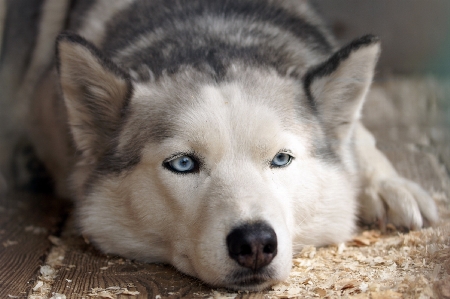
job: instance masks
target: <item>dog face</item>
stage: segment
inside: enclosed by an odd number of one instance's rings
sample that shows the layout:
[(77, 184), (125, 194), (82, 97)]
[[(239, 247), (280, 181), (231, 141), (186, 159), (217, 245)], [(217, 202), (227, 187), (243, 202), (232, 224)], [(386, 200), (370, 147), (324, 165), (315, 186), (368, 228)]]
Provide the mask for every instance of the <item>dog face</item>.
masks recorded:
[[(352, 232), (355, 220), (355, 183), (352, 176), (352, 162), (347, 160), (352, 149), (348, 140), (352, 119), (358, 112), (368, 83), (349, 80), (351, 86), (333, 78), (336, 71), (341, 75), (349, 69), (373, 68), (378, 47), (362, 47), (369, 52), (353, 56), (355, 61), (339, 63), (343, 68), (326, 71), (319, 67), (306, 76), (304, 83), (295, 78), (284, 77), (272, 70), (254, 67), (231, 65), (220, 82), (189, 66), (173, 74), (166, 74), (155, 82), (132, 82), (128, 75), (79, 36), (61, 36), (58, 42), (59, 73), (73, 138), (81, 155), (73, 177), (78, 199), (77, 208), (82, 232), (104, 251), (151, 262), (169, 262), (180, 270), (214, 285), (239, 289), (258, 290), (287, 278), (290, 270), (292, 253), (307, 244), (319, 245), (345, 240)], [(353, 98), (342, 100), (348, 109), (336, 116), (321, 98), (334, 89), (333, 93)], [(314, 108), (330, 113), (327, 121), (321, 120)], [(351, 120), (341, 124), (333, 119), (343, 118)], [(312, 96), (318, 101), (316, 106), (309, 105)], [(331, 136), (335, 136), (334, 143), (329, 142)]]

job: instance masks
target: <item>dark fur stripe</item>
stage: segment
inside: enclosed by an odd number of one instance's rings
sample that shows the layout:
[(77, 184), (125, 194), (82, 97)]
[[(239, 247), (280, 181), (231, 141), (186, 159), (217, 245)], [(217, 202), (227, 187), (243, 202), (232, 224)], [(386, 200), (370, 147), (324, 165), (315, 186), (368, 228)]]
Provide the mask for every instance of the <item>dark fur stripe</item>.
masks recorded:
[[(238, 59), (242, 62), (264, 64), (274, 67), (281, 73), (285, 73), (293, 63), (289, 57), (295, 53), (289, 53), (278, 44), (270, 45), (271, 40), (264, 28), (256, 28), (251, 25), (257, 22), (269, 24), (278, 30), (280, 34), (287, 32), (322, 55), (327, 56), (331, 53), (332, 47), (330, 43), (317, 27), (310, 24), (300, 17), (293, 14), (264, 0), (258, 1), (243, 0), (239, 1), (207, 0), (158, 0), (150, 1), (138, 0), (129, 7), (112, 18), (108, 26), (105, 41), (101, 48), (109, 57), (113, 57), (121, 50), (137, 42), (141, 37), (158, 29), (163, 31), (164, 38), (151, 46), (141, 50), (130, 57), (125, 57), (125, 61), (116, 61), (126, 69), (130, 68), (138, 72), (141, 80), (148, 79), (145, 72), (139, 72), (143, 63), (149, 66), (157, 78), (165, 70), (173, 73), (180, 65), (189, 65), (199, 68), (206, 66), (213, 69), (217, 78), (222, 77), (229, 62)], [(237, 20), (250, 25), (242, 27), (242, 31), (213, 34), (207, 28), (195, 28), (189, 25), (196, 20), (208, 17), (216, 18), (223, 21), (229, 25)], [(246, 38), (254, 40), (257, 45), (253, 47), (244, 46), (239, 41), (234, 44), (230, 42), (230, 38), (241, 34)], [(175, 28), (174, 22), (180, 22), (186, 24), (186, 29)], [(163, 53), (170, 46), (173, 52), (169, 55)]]
[[(177, 72), (179, 68), (188, 65), (192, 66), (201, 71), (208, 73), (212, 70), (212, 76), (217, 80), (221, 80), (226, 73), (227, 66), (233, 61), (238, 60), (244, 64), (251, 65), (264, 65), (271, 66), (278, 70), (281, 74), (286, 74), (287, 70), (291, 65), (285, 62), (286, 53), (278, 49), (274, 49), (267, 45), (264, 47), (231, 45), (221, 40), (210, 40), (209, 45), (190, 49), (186, 49), (186, 37), (177, 39), (168, 38), (148, 48), (144, 48), (137, 52), (131, 57), (126, 57), (120, 62), (124, 68), (136, 70), (143, 81), (148, 79), (148, 70), (142, 68), (143, 64), (147, 65), (157, 80), (165, 70), (169, 74)], [(163, 54), (160, 49), (170, 44), (171, 47), (170, 54)]]
[(97, 165), (96, 172), (101, 174), (112, 173), (119, 173), (130, 169), (139, 163), (141, 158), (141, 148), (128, 148), (124, 150), (124, 152), (119, 153), (117, 149), (118, 145), (116, 144), (109, 149), (100, 159)]
[(126, 116), (122, 118), (121, 127), (116, 131), (111, 143), (107, 145), (109, 147), (99, 159), (96, 170), (97, 174), (104, 174), (114, 172), (119, 173), (130, 169), (139, 163), (141, 158), (142, 150), (145, 144), (150, 140), (154, 142), (159, 142), (165, 139), (173, 136), (174, 132), (169, 116), (166, 112), (161, 111), (161, 112), (158, 116), (153, 115), (141, 123), (139, 125), (135, 131), (129, 133), (128, 137), (130, 141), (124, 145), (120, 150), (119, 147), (119, 141), (124, 137), (120, 135), (127, 120), (132, 118), (134, 111), (127, 111), (129, 112)]
[(64, 28), (69, 28), (72, 30), (77, 30), (81, 25), (87, 12), (88, 12), (90, 8), (94, 6), (96, 2), (96, 0), (71, 0), (70, 5), (70, 14), (66, 24), (67, 26)]
[(264, 0), (257, 1), (249, 0), (234, 1), (212, 0), (155, 0), (153, 1), (138, 1), (115, 18), (108, 31), (108, 39), (104, 46), (106, 51), (114, 52), (128, 45), (133, 42), (132, 38), (136, 38), (141, 34), (153, 31), (157, 28), (170, 28), (172, 20), (177, 20), (184, 21), (199, 16), (206, 15), (219, 17), (223, 17), (232, 22), (234, 18), (242, 18), (247, 19), (249, 23), (257, 21), (273, 24), (281, 29), (291, 32), (296, 36), (301, 39), (316, 47), (318, 51), (323, 51), (327, 52), (333, 50), (330, 44), (318, 29), (304, 20), (279, 7), (273, 6)]

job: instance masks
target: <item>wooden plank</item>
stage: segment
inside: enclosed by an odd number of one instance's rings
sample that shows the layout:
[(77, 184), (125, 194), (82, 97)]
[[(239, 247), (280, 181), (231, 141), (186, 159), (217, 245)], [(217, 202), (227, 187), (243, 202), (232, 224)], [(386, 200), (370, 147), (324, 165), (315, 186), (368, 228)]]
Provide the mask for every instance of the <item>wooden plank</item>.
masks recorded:
[(51, 243), (48, 239), (48, 235), (57, 234), (64, 215), (64, 206), (61, 201), (51, 197), (33, 195), (25, 193), (14, 193), (0, 196), (0, 298), (26, 298), (29, 291), (34, 285), (39, 268), (43, 264), (48, 252), (51, 247)]

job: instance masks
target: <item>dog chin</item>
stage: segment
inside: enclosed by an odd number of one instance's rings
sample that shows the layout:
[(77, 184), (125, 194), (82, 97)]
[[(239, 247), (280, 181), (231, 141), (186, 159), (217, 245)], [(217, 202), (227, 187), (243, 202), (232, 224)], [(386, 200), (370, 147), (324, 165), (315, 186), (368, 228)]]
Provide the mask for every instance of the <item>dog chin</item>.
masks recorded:
[(238, 271), (231, 274), (227, 276), (227, 281), (225, 287), (235, 290), (256, 291), (260, 291), (265, 289), (280, 282), (282, 280), (274, 278), (273, 272), (269, 269), (264, 269), (255, 273), (256, 272), (250, 271)]

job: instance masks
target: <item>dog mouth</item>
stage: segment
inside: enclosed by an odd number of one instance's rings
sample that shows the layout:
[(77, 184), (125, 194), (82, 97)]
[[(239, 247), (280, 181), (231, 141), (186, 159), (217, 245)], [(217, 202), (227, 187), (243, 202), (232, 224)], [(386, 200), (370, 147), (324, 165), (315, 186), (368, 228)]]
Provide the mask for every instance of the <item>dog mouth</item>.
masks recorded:
[(241, 290), (258, 291), (268, 287), (278, 282), (278, 280), (273, 277), (272, 271), (268, 270), (263, 271), (254, 272), (248, 271), (241, 271), (234, 273), (228, 277), (229, 284), (231, 288)]

